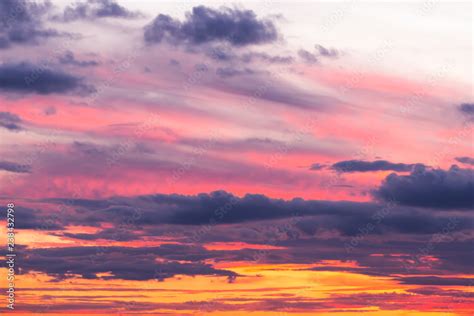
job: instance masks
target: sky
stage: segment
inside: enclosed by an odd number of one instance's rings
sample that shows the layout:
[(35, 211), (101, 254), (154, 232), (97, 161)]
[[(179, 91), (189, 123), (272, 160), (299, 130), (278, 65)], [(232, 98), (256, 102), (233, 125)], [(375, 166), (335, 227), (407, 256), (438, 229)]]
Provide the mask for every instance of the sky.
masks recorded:
[[(7, 204), (15, 204), (15, 310), (7, 309), (8, 268), (0, 267), (1, 313), (24, 315), (39, 313), (77, 315), (322, 315), (470, 315), (474, 309), (473, 241), (474, 237), (474, 156), (473, 149), (474, 99), (472, 93), (472, 3), (440, 1), (237, 1), (143, 1), (120, 0), (36, 1), (6, 0), (0, 2), (0, 201), (2, 208), (1, 243), (7, 244)], [(9, 250), (1, 249), (0, 256), (6, 261)]]

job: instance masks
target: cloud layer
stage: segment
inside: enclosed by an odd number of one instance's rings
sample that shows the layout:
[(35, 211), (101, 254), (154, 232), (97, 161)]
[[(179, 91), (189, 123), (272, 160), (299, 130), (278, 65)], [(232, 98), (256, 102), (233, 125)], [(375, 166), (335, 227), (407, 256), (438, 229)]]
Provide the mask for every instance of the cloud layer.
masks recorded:
[(35, 65), (26, 62), (0, 65), (0, 90), (13, 92), (47, 94), (56, 93), (73, 93), (86, 94), (94, 92), (95, 88), (91, 85), (85, 84), (82, 78), (71, 75), (59, 70), (52, 69), (46, 65)]
[(88, 0), (83, 2), (79, 2), (70, 5), (65, 8), (63, 14), (60, 16), (56, 16), (56, 18), (65, 22), (69, 22), (79, 20), (91, 20), (103, 18), (121, 18), (130, 19), (139, 17), (142, 15), (137, 12), (133, 12), (120, 5), (115, 0)]
[(22, 122), (21, 118), (17, 115), (9, 112), (0, 112), (0, 126), (9, 130), (16, 131), (23, 129), (20, 125), (21, 121)]
[(404, 172), (409, 171), (416, 165), (414, 164), (394, 163), (384, 160), (369, 161), (355, 160), (350, 160), (346, 161), (341, 161), (333, 164), (331, 168), (337, 171), (350, 173), (351, 172), (361, 172), (384, 171), (393, 171)]
[(51, 37), (59, 36), (60, 35), (57, 31), (45, 27), (42, 20), (45, 13), (49, 11), (51, 7), (51, 3), (47, 2), (36, 2), (16, 0), (5, 0), (0, 2), (0, 49), (5, 49), (17, 44), (36, 44), (45, 39)]
[(453, 209), (472, 209), (474, 205), (474, 171), (471, 169), (464, 169), (454, 166), (447, 170), (429, 168), (418, 164), (409, 175), (401, 175), (393, 174), (389, 175), (378, 189), (374, 191), (375, 196), (384, 200), (393, 200), (400, 204), (407, 205), (425, 207)]
[(144, 37), (146, 42), (151, 43), (158, 43), (165, 41), (174, 44), (203, 44), (215, 42), (225, 42), (237, 46), (243, 46), (255, 44), (262, 44), (272, 42), (278, 38), (278, 34), (276, 28), (272, 22), (268, 20), (259, 20), (254, 12), (250, 10), (241, 10), (226, 8), (217, 10), (203, 6), (198, 6), (193, 8), (191, 12), (187, 14), (185, 21), (182, 22), (167, 15), (159, 14), (145, 29)]

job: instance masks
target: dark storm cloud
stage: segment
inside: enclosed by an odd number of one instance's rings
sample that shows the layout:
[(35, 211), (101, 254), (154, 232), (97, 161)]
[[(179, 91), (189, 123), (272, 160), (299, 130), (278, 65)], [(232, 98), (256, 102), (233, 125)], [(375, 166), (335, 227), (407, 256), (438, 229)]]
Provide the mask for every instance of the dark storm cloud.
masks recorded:
[(41, 94), (62, 93), (70, 93), (87, 94), (96, 90), (93, 87), (84, 83), (82, 78), (71, 75), (58, 70), (54, 70), (44, 66), (38, 66), (27, 63), (19, 63), (15, 64), (6, 64), (0, 65), (0, 90), (23, 93), (30, 92)]
[(374, 190), (374, 196), (383, 200), (394, 200), (403, 205), (408, 205), (422, 207), (428, 207), (440, 209), (472, 209), (474, 205), (474, 170), (470, 169), (462, 169), (456, 166), (452, 166), (449, 170), (435, 169), (426, 167), (418, 164), (409, 175), (402, 175), (392, 174), (387, 177), (378, 189)]
[(470, 165), (474, 165), (474, 158), (470, 157), (456, 157), (455, 160), (461, 163)]
[(336, 171), (348, 173), (353, 172), (363, 172), (382, 171), (386, 171), (391, 170), (400, 172), (409, 171), (416, 165), (414, 164), (394, 163), (384, 160), (369, 161), (357, 160), (349, 160), (347, 161), (343, 161), (333, 164), (331, 168)]
[(39, 42), (39, 40), (54, 36), (58, 36), (60, 34), (54, 30), (45, 28), (42, 22), (42, 18), (46, 12), (48, 12), (52, 5), (48, 2), (37, 2), (17, 0), (2, 0), (0, 3), (0, 49), (4, 49), (16, 44), (35, 44)]
[(0, 126), (5, 128), (9, 130), (16, 131), (20, 130), (23, 128), (18, 124), (22, 121), (18, 115), (8, 112), (0, 112)]
[[(86, 279), (112, 279), (135, 280), (151, 280), (155, 279), (160, 281), (178, 275), (204, 275), (225, 276), (229, 278), (234, 278), (238, 275), (231, 271), (215, 269), (210, 265), (198, 262), (184, 263), (171, 259), (175, 257), (188, 258), (193, 253), (200, 252), (206, 255), (206, 250), (201, 247), (192, 247), (172, 245), (165, 245), (158, 247), (142, 247), (138, 248), (120, 247), (79, 247), (59, 248), (25, 249), (21, 252), (22, 268), (24, 272), (35, 271), (41, 271), (59, 280), (69, 278), (78, 275)], [(113, 275), (100, 277), (99, 273), (109, 273)], [(160, 258), (165, 260), (158, 262)]]
[(58, 57), (58, 61), (62, 64), (67, 65), (71, 65), (81, 67), (88, 67), (100, 65), (97, 61), (93, 60), (77, 60), (74, 55), (71, 51), (67, 51), (62, 55)]
[(23, 165), (12, 162), (6, 161), (0, 161), (0, 170), (3, 170), (15, 173), (30, 173), (31, 171), (31, 166), (27, 165)]
[(254, 12), (250, 10), (241, 10), (228, 8), (224, 8), (217, 10), (203, 6), (198, 6), (193, 8), (191, 12), (186, 14), (186, 19), (182, 22), (167, 15), (159, 14), (145, 29), (144, 36), (147, 43), (158, 43), (165, 41), (175, 44), (202, 44), (216, 42), (226, 42), (235, 46), (243, 46), (255, 44), (262, 44), (275, 41), (278, 37), (278, 32), (272, 21), (268, 20), (259, 20)]
[(84, 19), (85, 20), (91, 20), (101, 18), (120, 18), (129, 19), (141, 17), (141, 13), (130, 11), (113, 0), (87, 0), (89, 1), (75, 3), (66, 7), (62, 15), (55, 17), (57, 20), (61, 20), (66, 22)]

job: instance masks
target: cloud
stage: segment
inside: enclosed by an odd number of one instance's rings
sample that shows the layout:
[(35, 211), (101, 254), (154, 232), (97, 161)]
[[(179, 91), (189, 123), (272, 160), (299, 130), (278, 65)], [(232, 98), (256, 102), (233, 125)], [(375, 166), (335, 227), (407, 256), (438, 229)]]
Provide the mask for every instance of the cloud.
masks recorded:
[(2, 0), (0, 3), (0, 49), (5, 49), (10, 47), (15, 44), (37, 44), (39, 40), (60, 35), (57, 31), (44, 28), (41, 18), (48, 12), (51, 7), (50, 2), (36, 2), (16, 0)]
[(319, 58), (321, 57), (336, 58), (339, 56), (339, 52), (337, 50), (333, 49), (328, 49), (320, 45), (315, 45), (316, 52), (311, 52), (307, 50), (303, 49), (298, 50), (297, 54), (303, 61), (304, 62), (308, 64), (315, 64), (319, 62)]
[(180, 62), (178, 60), (174, 59), (170, 59), (169, 64), (173, 66), (180, 66)]
[(252, 62), (255, 60), (276, 64), (291, 64), (294, 60), (293, 56), (288, 56), (270, 55), (266, 53), (262, 52), (250, 52), (243, 54), (240, 58), (242, 62), (248, 63)]
[(240, 69), (235, 68), (231, 67), (220, 67), (216, 69), (216, 73), (219, 77), (224, 78), (245, 75), (250, 75), (255, 73), (254, 71), (248, 68)]
[[(0, 126), (5, 128), (9, 130), (16, 131), (20, 130), (23, 128), (18, 124), (22, 121), (18, 115), (8, 112), (0, 112)], [(1, 80), (0, 83), (1, 85)]]
[(384, 160), (369, 161), (355, 160), (348, 160), (335, 163), (331, 167), (332, 169), (337, 171), (346, 173), (355, 172), (361, 172), (384, 171), (390, 170), (399, 172), (410, 171), (416, 165), (414, 164), (394, 163)]
[(326, 166), (326, 165), (318, 163), (315, 163), (310, 166), (310, 170), (320, 170), (325, 168)]
[(233, 61), (238, 59), (238, 57), (235, 53), (231, 47), (226, 46), (222, 46), (218, 45), (220, 46), (213, 46), (205, 47), (204, 50), (204, 54), (208, 57), (214, 60), (222, 62), (226, 62)]
[(64, 10), (62, 16), (56, 16), (55, 19), (67, 22), (79, 20), (92, 20), (102, 18), (118, 18), (131, 19), (143, 16), (139, 13), (130, 11), (113, 0), (89, 0), (85, 2), (80, 2), (67, 6)]
[(26, 93), (30, 92), (39, 94), (66, 93), (72, 92), (80, 94), (88, 94), (96, 90), (90, 85), (83, 83), (83, 79), (57, 70), (53, 70), (46, 66), (41, 65), (39, 66), (24, 62), (15, 64), (4, 64), (0, 65), (0, 90), (15, 92)]
[(264, 100), (281, 104), (287, 106), (305, 109), (326, 110), (330, 110), (330, 105), (339, 101), (332, 97), (316, 93), (315, 91), (308, 90), (283, 79), (279, 77), (280, 73), (268, 73), (258, 72), (252, 75), (246, 76), (245, 81), (238, 78), (228, 78), (232, 80), (221, 80), (213, 82), (213, 87), (231, 93), (248, 97), (249, 104), (258, 103), (258, 100)]
[[(198, 257), (203, 259), (207, 257), (205, 248), (199, 247), (192, 247), (177, 245), (165, 245), (158, 247), (141, 247), (137, 248), (125, 247), (83, 247), (26, 249), (22, 250), (22, 268), (24, 272), (35, 271), (41, 271), (59, 280), (70, 278), (77, 274), (86, 279), (91, 279), (156, 280), (160, 281), (178, 275), (204, 275), (225, 276), (229, 278), (235, 278), (238, 274), (227, 270), (215, 269), (211, 265), (198, 262), (183, 263), (177, 260), (182, 259), (192, 259), (191, 254), (196, 253), (197, 257), (193, 261), (198, 261)], [(100, 273), (110, 273), (110, 276), (99, 276)], [(159, 262), (158, 259), (164, 259)]]
[(96, 61), (94, 60), (89, 60), (81, 61), (76, 59), (74, 55), (71, 51), (67, 51), (62, 55), (58, 57), (58, 61), (62, 64), (67, 65), (71, 65), (81, 67), (87, 67), (96, 66), (100, 64)]
[(225, 42), (235, 46), (243, 46), (269, 43), (278, 39), (278, 32), (272, 21), (268, 20), (259, 20), (254, 12), (250, 10), (241, 10), (228, 8), (224, 8), (217, 10), (203, 6), (198, 6), (193, 8), (191, 12), (186, 14), (186, 19), (182, 22), (167, 15), (159, 14), (150, 24), (145, 27), (144, 38), (147, 43), (159, 43), (163, 41), (174, 44), (187, 44), (196, 45), (217, 42)]
[(421, 276), (419, 277), (402, 277), (399, 279), (402, 284), (425, 285), (435, 285), (456, 286), (472, 286), (474, 283), (474, 279), (466, 278), (448, 278), (433, 276)]
[(199, 72), (207, 72), (209, 70), (209, 66), (205, 64), (201, 63), (199, 63), (194, 66), (194, 69)]
[(298, 56), (305, 62), (309, 64), (314, 64), (318, 62), (316, 55), (306, 50), (302, 49), (298, 50)]
[(463, 103), (459, 105), (458, 109), (460, 112), (460, 113), (464, 115), (468, 122), (474, 122), (474, 103)]
[(468, 116), (474, 115), (474, 103), (464, 103), (459, 106), (459, 111), (463, 113), (463, 114), (470, 115)]
[[(57, 227), (78, 226), (93, 226), (99, 230), (93, 233), (71, 233), (66, 230), (54, 235), (62, 238), (95, 241), (101, 240), (130, 241), (148, 240), (152, 236), (159, 239), (161, 235), (182, 244), (172, 244), (149, 248), (98, 247), (96, 251), (93, 247), (76, 247), (65, 250), (41, 250), (23, 253), (42, 260), (26, 264), (32, 270), (36, 267), (57, 278), (61, 278), (64, 269), (73, 262), (82, 262), (93, 257), (94, 262), (100, 262), (101, 266), (88, 271), (74, 265), (75, 273), (91, 278), (98, 278), (97, 274), (106, 271), (112, 271), (112, 278), (135, 279), (149, 279), (153, 273), (152, 264), (183, 262), (193, 263), (247, 261), (258, 260), (262, 262), (280, 264), (286, 263), (313, 264), (326, 260), (352, 260), (358, 263), (355, 267), (340, 266), (331, 264), (319, 265), (313, 270), (344, 271), (368, 275), (391, 276), (396, 280), (403, 275), (426, 275), (426, 263), (420, 256), (430, 256), (430, 275), (467, 274), (471, 270), (472, 254), (464, 250), (473, 245), (468, 235), (474, 224), (472, 213), (453, 214), (437, 210), (394, 206), (390, 208), (386, 205), (337, 201), (316, 201), (299, 199), (285, 200), (271, 198), (253, 193), (240, 198), (222, 191), (208, 194), (189, 195), (167, 194), (122, 197), (118, 196), (105, 199), (48, 199), (40, 201), (39, 209), (29, 226), (39, 226), (38, 219), (46, 219), (56, 214), (55, 207), (67, 205), (72, 209), (62, 216), (56, 216), (54, 223)], [(214, 242), (234, 242), (275, 246), (279, 248), (260, 251), (251, 248), (212, 250), (190, 245), (203, 245)], [(203, 267), (180, 266), (175, 269), (164, 267), (164, 279), (180, 271), (191, 276), (196, 270), (209, 271), (209, 275), (219, 275), (232, 276)], [(141, 274), (138, 268), (125, 271), (127, 266), (116, 266), (115, 261), (131, 257), (132, 263), (143, 263)], [(45, 267), (46, 257), (55, 262), (58, 256), (63, 256), (65, 262), (55, 267)], [(445, 228), (451, 223), (450, 230), (445, 234)], [(409, 270), (404, 266), (409, 262)], [(354, 246), (348, 251), (348, 245)]]
[[(415, 289), (408, 290), (408, 292), (422, 295), (431, 296), (445, 296), (449, 297), (466, 298), (474, 298), (474, 294), (473, 292), (454, 290), (448, 289), (450, 290), (444, 290), (438, 287), (432, 286), (428, 286), (430, 287), (413, 288)], [(469, 281), (473, 284), (474, 284), (474, 278)]]
[(3, 170), (16, 173), (30, 173), (31, 171), (31, 166), (27, 165), (23, 165), (12, 162), (6, 161), (0, 161), (0, 170)]
[[(208, 194), (204, 193), (193, 196), (189, 196), (174, 194), (170, 195), (160, 194), (130, 198), (120, 197), (102, 200), (88, 200), (80, 199), (72, 201), (75, 205), (89, 211), (85, 215), (98, 222), (103, 221), (110, 221), (110, 214), (116, 214), (120, 218), (134, 216), (138, 211), (140, 215), (136, 220), (137, 224), (151, 225), (162, 223), (181, 225), (195, 225), (208, 224), (210, 220), (216, 223), (238, 223), (252, 221), (269, 220), (299, 216), (323, 215), (329, 212), (333, 214), (348, 214), (362, 208), (375, 210), (376, 206), (365, 203), (349, 202), (307, 201), (296, 199), (288, 201), (268, 198), (264, 195), (254, 194), (248, 194), (241, 198), (223, 191), (217, 191)], [(61, 199), (46, 200), (58, 203)], [(167, 206), (174, 205), (172, 209)]]
[(339, 52), (335, 49), (331, 48), (326, 48), (322, 46), (317, 44), (318, 45), (315, 45), (316, 50), (318, 51), (320, 56), (335, 58), (339, 56)]
[(474, 165), (474, 158), (470, 157), (456, 157), (455, 160), (461, 163), (465, 164)]
[[(231, 61), (236, 62), (240, 62), (245, 64), (252, 63), (258, 61), (268, 64), (284, 64), (288, 65), (294, 62), (294, 58), (291, 56), (286, 56), (272, 55), (262, 52), (246, 52), (241, 54), (237, 54), (229, 45), (213, 45), (213, 46), (204, 47), (203, 51), (205, 55), (214, 60), (222, 62), (227, 62)], [(200, 51), (195, 49), (192, 51)]]
[[(100, 200), (78, 199), (73, 200), (63, 199), (50, 199), (43, 202), (56, 203), (63, 203), (67, 201), (82, 211), (76, 216), (65, 219), (64, 225), (86, 225), (91, 222), (120, 225), (123, 219), (133, 219), (134, 225), (143, 225), (150, 229), (159, 225), (182, 225), (187, 226), (233, 224), (269, 221), (294, 221), (294, 226), (306, 234), (311, 235), (318, 231), (330, 231), (337, 232), (342, 236), (355, 236), (371, 225), (366, 234), (382, 234), (386, 232), (413, 234), (433, 234), (441, 231), (449, 220), (447, 215), (434, 214), (432, 210), (427, 211), (387, 205), (341, 201), (326, 201), (295, 199), (291, 200), (272, 199), (259, 194), (248, 194), (240, 198), (224, 191), (217, 191), (208, 194), (204, 193), (193, 196), (173, 194), (169, 195), (161, 194), (130, 197), (117, 197)], [(473, 225), (473, 219), (466, 215), (459, 218), (455, 225), (457, 231), (468, 229)], [(103, 238), (111, 233), (102, 232), (93, 236), (76, 236), (81, 239), (92, 239)], [(380, 213), (384, 213), (382, 222), (380, 219)]]
[[(195, 314), (208, 314), (221, 312), (234, 314), (273, 313), (277, 311), (288, 314), (343, 314), (370, 313), (376, 308), (380, 314), (386, 311), (391, 314), (397, 310), (410, 310), (410, 313), (426, 314), (427, 306), (435, 308), (438, 313), (452, 314), (453, 310), (465, 310), (470, 303), (471, 293), (454, 290), (418, 291), (406, 290), (410, 293), (398, 293), (394, 291), (379, 291), (375, 293), (360, 291), (348, 294), (337, 291), (326, 296), (314, 298), (304, 295), (309, 289), (304, 286), (283, 286), (272, 288), (271, 287), (240, 290), (248, 293), (237, 297), (227, 297), (225, 289), (213, 290), (214, 294), (211, 298), (178, 302), (114, 301), (110, 298), (121, 298), (120, 294), (108, 295), (94, 295), (95, 300), (84, 300), (85, 296), (68, 294), (64, 295), (43, 295), (42, 299), (60, 298), (62, 303), (52, 304), (31, 304), (25, 303), (21, 305), (21, 311), (42, 312), (67, 312), (73, 310), (107, 310), (110, 314), (135, 313), (145, 314), (151, 311), (158, 311), (159, 315), (173, 315), (180, 311)], [(150, 290), (165, 291), (171, 291), (178, 295), (182, 292), (184, 296), (200, 291), (191, 289), (173, 290), (160, 288)], [(134, 291), (133, 287), (124, 287), (118, 289), (114, 288), (114, 291)], [(82, 289), (72, 288), (66, 290), (80, 291)], [(141, 295), (136, 295), (132, 297), (142, 299)], [(435, 298), (426, 295), (436, 295), (440, 295)], [(99, 288), (99, 290), (110, 290), (107, 288)], [(293, 293), (287, 292), (291, 289)]]
[[(49, 215), (43, 212), (38, 208), (34, 209), (17, 205), (15, 207), (15, 229), (19, 229), (24, 230), (24, 229), (35, 230), (42, 230), (47, 232), (61, 230), (65, 228), (58, 223), (57, 219), (58, 215), (58, 211), (53, 215)], [(30, 166), (16, 165), (15, 163), (14, 169), (17, 170), (13, 172), (30, 172)], [(4, 164), (4, 162), (0, 162), (0, 164)], [(23, 246), (18, 245), (19, 248)]]
[(400, 204), (422, 207), (428, 207), (442, 209), (456, 209), (473, 208), (474, 204), (474, 171), (471, 169), (462, 169), (454, 165), (449, 170), (435, 169), (426, 167), (418, 164), (410, 174), (401, 176), (396, 174), (390, 174), (384, 181), (379, 188), (374, 191), (374, 196), (385, 201), (393, 200)]

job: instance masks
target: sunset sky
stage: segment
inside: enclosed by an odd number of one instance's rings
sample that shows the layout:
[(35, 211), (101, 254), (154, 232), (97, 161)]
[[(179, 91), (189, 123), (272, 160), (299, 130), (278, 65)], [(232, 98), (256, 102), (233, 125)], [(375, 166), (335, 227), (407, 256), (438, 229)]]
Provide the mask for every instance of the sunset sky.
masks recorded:
[(116, 0), (40, 1), (0, 0), (0, 185), (2, 262), (6, 262), (6, 204), (14, 202), (16, 242), (15, 310), (7, 309), (7, 265), (0, 266), (0, 313), (26, 315), (38, 313), (77, 315), (246, 315), (250, 316), (317, 315), (474, 315), (474, 162), (473, 141), (474, 111), (472, 57), (473, 8), (471, 2), (425, 1), (238, 1), (174, 1)]

